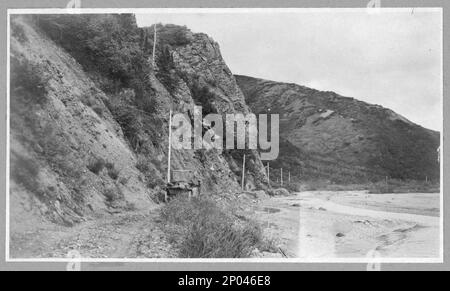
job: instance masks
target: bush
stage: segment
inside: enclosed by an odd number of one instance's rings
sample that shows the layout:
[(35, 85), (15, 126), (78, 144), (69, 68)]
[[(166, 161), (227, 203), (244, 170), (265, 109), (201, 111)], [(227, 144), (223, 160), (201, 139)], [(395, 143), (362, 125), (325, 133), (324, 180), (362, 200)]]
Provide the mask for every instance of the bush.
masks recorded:
[[(190, 30), (185, 26), (181, 26), (170, 24), (168, 24), (163, 26), (158, 24), (157, 28), (158, 32), (158, 37), (157, 41), (164, 44), (172, 46), (183, 46), (188, 44), (192, 41), (189, 38)], [(147, 33), (152, 34), (154, 29), (152, 26)]]
[(155, 164), (156, 162), (156, 166), (160, 166), (160, 162), (158, 160), (145, 158), (147, 157), (140, 156), (136, 164), (136, 168), (142, 173), (144, 174), (147, 188), (152, 189), (156, 189), (154, 188), (158, 187), (162, 188), (165, 187), (165, 183), (157, 169), (155, 168)]
[(117, 180), (119, 176), (120, 172), (120, 171), (116, 169), (114, 164), (110, 162), (109, 162), (105, 164), (106, 169), (107, 167), (108, 174), (113, 180)]
[(157, 79), (164, 85), (168, 92), (173, 93), (179, 81), (179, 79), (176, 74), (172, 74), (172, 71), (175, 69), (172, 56), (170, 52), (170, 47), (166, 45), (162, 47), (159, 51), (156, 59), (156, 63), (158, 68), (156, 75)]
[(136, 162), (136, 167), (140, 172), (144, 174), (148, 172), (150, 169), (150, 165), (148, 160), (143, 157), (139, 157), (137, 163)]
[(190, 200), (183, 198), (178, 198), (171, 201), (162, 209), (161, 216), (166, 223), (178, 226), (174, 228), (168, 227), (168, 229), (173, 229), (171, 235), (173, 242), (177, 242), (179, 247), (181, 257), (194, 258), (232, 258), (249, 257), (253, 249), (263, 244), (262, 230), (256, 223), (249, 221), (240, 221), (234, 215), (226, 213), (224, 209), (220, 208), (213, 200), (205, 197), (195, 197)]
[(19, 42), (26, 42), (28, 39), (22, 25), (19, 24), (13, 21), (11, 21), (11, 35), (16, 38)]
[(105, 188), (103, 194), (105, 196), (106, 200), (106, 202), (111, 204), (112, 203), (123, 198), (123, 194), (119, 187), (110, 187), (109, 188)]
[(26, 59), (20, 60), (12, 56), (11, 61), (11, 75), (10, 73), (11, 97), (14, 99), (21, 98), (25, 103), (44, 104), (47, 100), (47, 90), (48, 78), (43, 73), (40, 64), (34, 64)]
[(117, 121), (121, 127), (125, 136), (135, 151), (139, 151), (142, 143), (142, 138), (141, 134), (144, 129), (144, 123), (140, 113), (128, 106), (124, 104), (124, 106), (119, 106), (111, 105), (110, 109), (114, 116)]
[(88, 95), (83, 95), (80, 99), (83, 104), (89, 107), (91, 107), (95, 105), (96, 104), (96, 100), (92, 96)]
[(104, 116), (103, 115), (103, 108), (97, 105), (94, 105), (92, 108), (95, 113), (100, 117)]
[(141, 99), (137, 100), (136, 99), (137, 108), (138, 108), (146, 112), (146, 113), (153, 114), (157, 112), (157, 104), (155, 96), (147, 96)]
[(299, 192), (301, 188), (302, 187), (298, 184), (294, 182), (290, 183), (288, 183), (284, 185), (285, 188), (291, 192)]
[(202, 111), (203, 109), (202, 115), (205, 116), (212, 113), (217, 113), (217, 110), (215, 108), (213, 101), (215, 100), (215, 96), (213, 92), (212, 93), (208, 87), (209, 86), (201, 86), (198, 81), (195, 81), (191, 88), (190, 89), (192, 97), (198, 106), (202, 106)]
[(164, 187), (165, 185), (164, 181), (158, 177), (159, 178), (152, 178), (146, 177), (147, 181), (146, 186), (150, 189), (155, 189), (157, 187)]
[(97, 174), (98, 175), (104, 168), (106, 164), (104, 160), (100, 158), (96, 158), (92, 160), (91, 160), (87, 166), (88, 169), (95, 174)]
[(148, 76), (152, 70), (148, 61), (150, 54), (141, 47), (143, 41), (141, 29), (137, 27), (134, 15), (130, 14), (86, 14), (84, 15), (36, 15), (35, 20), (38, 25), (49, 37), (71, 53), (86, 70), (100, 73), (102, 77), (99, 86), (111, 93), (116, 93), (122, 88), (132, 88), (136, 93), (137, 99), (143, 99), (152, 93), (151, 83)]
[(367, 188), (371, 194), (399, 193), (440, 193), (440, 182), (438, 181), (433, 182), (427, 181), (409, 180), (389, 179), (388, 184), (386, 184), (386, 181), (381, 181), (370, 184)]
[(15, 180), (19, 184), (29, 191), (35, 193), (39, 188), (38, 176), (39, 172), (39, 167), (37, 163), (31, 159), (20, 156), (16, 156), (16, 157), (12, 163), (11, 168), (11, 178)]
[[(136, 100), (137, 97), (134, 95), (134, 91), (124, 91), (112, 97), (107, 103), (108, 107), (116, 121), (118, 122), (122, 129), (125, 136), (134, 150), (139, 153), (145, 143), (146, 135), (152, 140), (156, 140), (159, 138), (156, 134), (160, 131), (161, 123), (161, 119), (156, 115), (150, 114), (157, 109), (155, 98), (150, 95), (146, 97), (145, 101)], [(145, 112), (141, 112), (143, 108)]]

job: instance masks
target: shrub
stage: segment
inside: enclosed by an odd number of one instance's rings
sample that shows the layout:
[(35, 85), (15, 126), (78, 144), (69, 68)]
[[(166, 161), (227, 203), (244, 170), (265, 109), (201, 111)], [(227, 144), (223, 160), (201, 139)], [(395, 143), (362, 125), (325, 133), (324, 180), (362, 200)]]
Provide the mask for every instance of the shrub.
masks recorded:
[(115, 106), (110, 108), (110, 109), (114, 116), (117, 121), (121, 127), (125, 136), (135, 151), (139, 150), (142, 142), (142, 138), (140, 134), (143, 130), (144, 126), (143, 120), (141, 117), (140, 113), (128, 106), (124, 104), (124, 106)]
[(97, 105), (94, 105), (92, 108), (95, 113), (100, 117), (104, 116), (103, 115), (103, 108)]
[(114, 164), (110, 162), (109, 162), (105, 164), (105, 166), (108, 172), (108, 174), (113, 180), (117, 180), (119, 176), (120, 172), (120, 171), (116, 169)]
[(138, 100), (136, 100), (137, 108), (138, 108), (146, 112), (146, 113), (153, 114), (157, 112), (157, 103), (155, 99), (155, 96), (145, 96), (145, 97)]
[(111, 204), (112, 203), (123, 198), (123, 194), (119, 187), (109, 187), (107, 188), (105, 188), (103, 194), (105, 197), (107, 202)]
[[(171, 24), (163, 25), (158, 25), (157, 30), (158, 28), (158, 38), (161, 43), (172, 46), (181, 46), (186, 45), (190, 43), (189, 35), (190, 31), (186, 26), (180, 26)], [(148, 32), (153, 33), (153, 27), (152, 26)]]
[(157, 187), (164, 187), (165, 185), (164, 181), (158, 177), (156, 178), (152, 178), (146, 177), (147, 181), (146, 186), (150, 189), (155, 189)]
[(125, 186), (125, 184), (126, 186), (130, 178), (128, 177), (129, 178), (123, 177), (122, 176), (119, 180), (119, 183)]
[(205, 197), (196, 197), (190, 200), (183, 198), (178, 198), (171, 201), (162, 209), (161, 216), (163, 220), (167, 223), (179, 226), (174, 228), (168, 227), (168, 229), (172, 229), (172, 241), (178, 242), (181, 257), (198, 258), (233, 258), (246, 257), (250, 256), (252, 250), (262, 244), (263, 241), (261, 228), (255, 223), (247, 221), (240, 221), (234, 215), (226, 213), (224, 209), (220, 208), (213, 200)]
[(195, 81), (191, 88), (190, 89), (192, 97), (197, 104), (197, 105), (202, 106), (203, 112), (202, 111), (203, 116), (205, 116), (211, 113), (217, 113), (217, 110), (216, 110), (213, 102), (215, 98), (215, 96), (213, 92), (212, 93), (208, 87), (209, 86), (201, 86), (198, 81)]
[(90, 107), (94, 106), (96, 103), (95, 99), (94, 98), (94, 97), (87, 95), (85, 95), (80, 98), (82, 103), (87, 106)]
[(137, 27), (134, 15), (130, 14), (91, 14), (87, 15), (36, 15), (35, 19), (39, 27), (52, 39), (71, 53), (86, 70), (99, 72), (102, 76), (102, 88), (107, 89), (109, 93), (115, 93), (121, 88), (130, 88), (135, 91), (138, 99), (148, 96), (151, 90), (151, 86), (148, 76), (151, 70), (150, 64), (148, 63), (149, 53), (142, 49), (141, 30)]
[(156, 167), (156, 169), (160, 170), (163, 169), (163, 165), (161, 161), (155, 158), (151, 158), (150, 160), (152, 164)]
[(137, 163), (136, 162), (136, 167), (140, 172), (144, 174), (148, 172), (150, 169), (150, 165), (148, 160), (143, 157), (139, 157)]
[[(158, 138), (157, 133), (160, 131), (161, 121), (156, 115), (149, 114), (157, 108), (156, 103), (157, 103), (151, 95), (146, 97), (145, 101), (143, 101), (134, 96), (134, 92), (125, 91), (110, 98), (110, 100), (106, 103), (116, 121), (118, 122), (122, 129), (124, 134), (131, 146), (136, 152), (140, 152), (144, 144), (145, 137), (148, 136), (151, 140), (155, 140)], [(146, 104), (141, 107), (136, 104), (141, 104), (142, 102)], [(145, 113), (141, 111), (145, 110)]]
[(378, 184), (370, 187), (369, 192), (371, 194), (384, 194), (393, 193), (394, 191), (394, 187), (388, 185), (384, 185)]
[(88, 169), (95, 174), (99, 174), (103, 169), (105, 166), (105, 162), (103, 159), (99, 158), (94, 158), (96, 159), (91, 160), (87, 166)]
[(178, 83), (179, 79), (175, 74), (172, 74), (174, 67), (173, 59), (171, 54), (169, 46), (165, 45), (159, 51), (156, 59), (156, 63), (158, 68), (156, 75), (157, 78), (164, 86), (170, 93), (173, 93)]
[[(95, 81), (104, 91), (113, 95), (113, 99), (106, 104), (116, 120), (120, 125), (127, 139), (135, 151), (140, 152), (145, 139), (145, 134), (149, 135), (154, 140), (159, 128), (156, 126), (160, 120), (152, 115), (157, 112), (158, 106), (149, 76), (152, 72), (151, 65), (148, 61), (151, 52), (143, 49), (143, 43), (146, 37), (141, 29), (137, 27), (134, 15), (130, 14), (111, 14), (105, 15), (91, 14), (89, 15), (36, 15), (34, 18), (38, 26), (52, 39), (64, 48), (83, 66), (85, 70), (95, 76)], [(171, 71), (173, 67), (168, 60), (163, 58), (168, 65), (161, 70), (161, 74), (166, 74), (167, 80), (166, 85), (170, 87), (174, 84)], [(125, 100), (121, 100), (123, 96), (114, 96), (127, 87), (133, 94), (132, 98)], [(101, 110), (93, 108), (101, 117)]]
[(19, 184), (25, 187), (29, 191), (34, 193), (35, 191), (39, 189), (38, 175), (39, 173), (39, 167), (37, 163), (31, 159), (20, 156), (16, 156), (11, 166), (11, 178), (15, 180)]
[(34, 64), (26, 59), (20, 60), (12, 56), (11, 61), (11, 70), (10, 79), (12, 98), (16, 99), (20, 96), (25, 103), (44, 104), (47, 100), (47, 88), (48, 78), (43, 73), (40, 64)]
[(155, 159), (149, 159), (142, 156), (140, 156), (136, 165), (136, 167), (140, 172), (144, 174), (147, 188), (153, 189), (157, 187), (164, 187), (165, 183), (161, 177), (161, 176), (158, 171), (154, 166)]
[(11, 32), (12, 36), (16, 38), (19, 42), (26, 42), (28, 39), (23, 28), (23, 26), (13, 21), (11, 21)]
[(60, 173), (66, 177), (69, 177), (75, 179), (80, 179), (82, 175), (82, 172), (81, 172), (77, 162), (69, 156), (67, 156), (59, 155), (48, 159), (49, 163), (52, 164), (56, 171)]

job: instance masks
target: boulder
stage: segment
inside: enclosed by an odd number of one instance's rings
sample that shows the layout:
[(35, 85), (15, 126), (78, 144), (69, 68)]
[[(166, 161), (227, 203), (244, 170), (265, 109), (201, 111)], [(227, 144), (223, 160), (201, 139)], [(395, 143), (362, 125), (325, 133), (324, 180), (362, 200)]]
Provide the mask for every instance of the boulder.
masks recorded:
[(277, 189), (270, 189), (267, 191), (268, 195), (273, 196), (288, 196), (290, 195), (289, 191), (283, 188), (279, 188)]

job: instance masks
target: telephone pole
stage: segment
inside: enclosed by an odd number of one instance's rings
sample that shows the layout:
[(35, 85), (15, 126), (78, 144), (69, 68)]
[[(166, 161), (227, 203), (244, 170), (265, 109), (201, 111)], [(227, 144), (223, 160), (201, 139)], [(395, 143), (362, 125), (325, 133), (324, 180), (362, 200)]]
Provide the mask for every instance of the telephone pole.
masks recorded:
[(245, 163), (246, 155), (244, 154), (243, 160), (242, 173), (242, 177), (241, 186), (242, 190), (244, 190), (244, 186), (245, 174)]
[(157, 30), (156, 26), (158, 25), (155, 23), (154, 28), (154, 32), (153, 49), (153, 55), (152, 53), (153, 59), (153, 68), (157, 67), (156, 66), (155, 60), (156, 44)]
[[(167, 183), (170, 183), (171, 179), (171, 152), (172, 128), (172, 111), (170, 108), (169, 115), (169, 136), (168, 155), (168, 159), (167, 178)], [(165, 200), (167, 203), (167, 191), (165, 194)]]
[(281, 168), (280, 176), (281, 180), (280, 178), (281, 184), (282, 187), (283, 185), (283, 168)]

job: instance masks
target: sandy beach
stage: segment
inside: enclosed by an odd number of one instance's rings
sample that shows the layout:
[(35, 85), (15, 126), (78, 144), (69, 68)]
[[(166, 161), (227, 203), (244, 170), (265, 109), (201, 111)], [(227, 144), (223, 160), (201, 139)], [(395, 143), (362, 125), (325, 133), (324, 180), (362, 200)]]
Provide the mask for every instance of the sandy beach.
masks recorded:
[(273, 198), (263, 201), (258, 207), (257, 218), (265, 225), (268, 235), (277, 238), (281, 247), (289, 257), (303, 259), (354, 258), (366, 258), (370, 252), (376, 251), (382, 258), (438, 258), (440, 242), (439, 231), (439, 194), (412, 193), (408, 194), (368, 194), (364, 191), (344, 191), (340, 192), (322, 191), (301, 192), (294, 196)]

